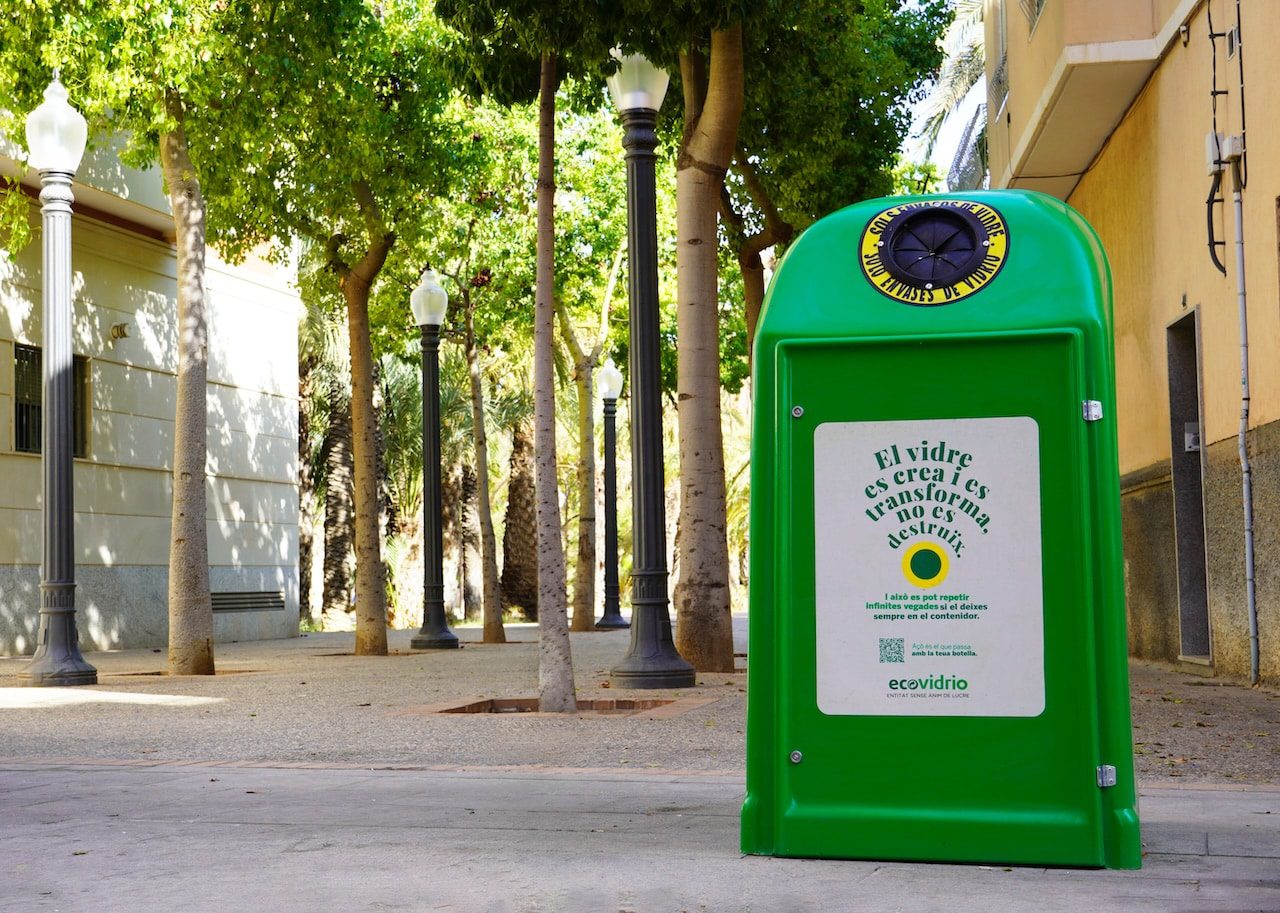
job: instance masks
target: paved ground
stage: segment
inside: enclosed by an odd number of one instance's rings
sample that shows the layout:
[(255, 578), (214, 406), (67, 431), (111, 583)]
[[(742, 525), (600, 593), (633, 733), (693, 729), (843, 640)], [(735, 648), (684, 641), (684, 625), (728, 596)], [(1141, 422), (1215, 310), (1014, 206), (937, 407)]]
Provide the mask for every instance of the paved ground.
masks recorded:
[[(509, 637), (520, 641), (494, 647), (468, 643), (463, 650), (408, 654), (409, 632), (393, 632), (391, 649), (402, 654), (378, 658), (342, 655), (352, 649), (352, 634), (323, 634), (283, 641), (218, 646), (218, 676), (175, 678), (151, 674), (164, 668), (165, 655), (134, 651), (90, 655), (100, 674), (100, 686), (49, 695), (50, 689), (10, 688), (22, 660), (0, 660), (0, 705), (70, 699), (71, 704), (4, 711), (0, 758), (122, 758), (304, 761), (412, 765), (519, 765), (726, 770), (743, 770), (745, 674), (705, 675), (693, 693), (714, 702), (675, 718), (656, 722), (645, 717), (586, 717), (425, 714), (424, 707), (472, 695), (513, 696), (537, 694), (536, 628), (510, 625)], [(606, 689), (609, 668), (626, 653), (628, 631), (573, 635), (579, 697), (675, 697), (682, 693)], [(111, 703), (98, 702), (105, 691), (116, 692)], [(479, 636), (475, 629), (461, 629), (463, 638)]]
[[(460, 651), (409, 653), (410, 632), (392, 632), (391, 647), (400, 655), (372, 658), (350, 656), (352, 634), (322, 634), (282, 641), (219, 645), (217, 677), (161, 676), (166, 656), (146, 650), (91, 654), (102, 682), (96, 689), (21, 689), (14, 687), (24, 658), (0, 659), (1, 758), (238, 760), (411, 765), (527, 765), (742, 771), (743, 763), (746, 674), (702, 675), (699, 686), (683, 694), (711, 700), (706, 706), (661, 722), (643, 717), (512, 717), (504, 715), (432, 715), (421, 712), (429, 705), (473, 695), (511, 696), (536, 694), (536, 628), (512, 625), (507, 646), (468, 644)], [(1280, 695), (1136, 663), (1131, 670), (1138, 775), (1144, 781), (1280, 783)], [(579, 697), (675, 697), (680, 693), (607, 690), (608, 670), (626, 651), (628, 631), (572, 635)], [(459, 629), (464, 640), (478, 637), (477, 629)], [(738, 652), (747, 652), (740, 618)]]
[[(742, 797), (744, 674), (706, 675), (687, 693), (709, 702), (678, 716), (432, 715), (424, 707), (465, 697), (533, 694), (536, 689), (536, 631), (513, 625), (509, 646), (467, 645), (463, 651), (407, 654), (408, 632), (393, 634), (391, 658), (353, 658), (350, 635), (319, 635), (279, 642), (219, 646), (216, 677), (163, 677), (164, 655), (145, 651), (90, 655), (102, 679), (95, 689), (12, 688), (23, 660), (0, 660), (0, 911), (282, 911), (445, 910), (525, 913), (838, 910), (967, 911), (1059, 910), (1280, 911), (1280, 696), (1138, 664), (1131, 670), (1146, 859), (1142, 872), (1124, 873), (741, 858), (737, 852), (738, 807)], [(628, 633), (573, 635), (580, 697), (679, 696), (606, 689), (607, 670), (626, 649)]]
[(1167, 778), (1204, 781), (1280, 783), (1280, 694), (1271, 689), (1259, 689), (1236, 683), (1204, 678), (1144, 664), (1131, 665), (1131, 685), (1136, 767), (1139, 779), (1150, 783)]
[(865, 910), (935, 913), (1182, 911), (1230, 913), (1280, 909), (1280, 791), (1145, 789), (1141, 797), (1147, 855), (1142, 871), (1116, 872), (741, 857), (736, 850), (741, 777), (726, 775), (511, 771), (429, 772), (158, 766), (128, 768), (0, 764), (0, 909), (28, 913), (133, 913), (137, 911), (316, 913), (320, 911), (460, 911), (464, 913), (774, 913)]

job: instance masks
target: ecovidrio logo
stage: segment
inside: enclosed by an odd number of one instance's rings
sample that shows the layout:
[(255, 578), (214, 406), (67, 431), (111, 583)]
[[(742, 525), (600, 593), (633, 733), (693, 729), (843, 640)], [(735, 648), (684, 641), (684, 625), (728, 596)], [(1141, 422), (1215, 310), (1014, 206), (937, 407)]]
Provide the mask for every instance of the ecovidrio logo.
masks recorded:
[(887, 684), (890, 690), (895, 691), (920, 692), (934, 692), (955, 691), (960, 692), (969, 690), (969, 681), (960, 677), (935, 674), (928, 677), (903, 679), (890, 679)]

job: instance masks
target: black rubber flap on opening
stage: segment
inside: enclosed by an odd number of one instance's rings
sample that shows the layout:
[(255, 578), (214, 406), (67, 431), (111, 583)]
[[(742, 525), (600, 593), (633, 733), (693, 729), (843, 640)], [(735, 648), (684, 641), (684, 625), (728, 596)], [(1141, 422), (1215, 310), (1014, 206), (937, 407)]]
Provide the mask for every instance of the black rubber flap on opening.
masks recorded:
[(884, 246), (880, 260), (889, 273), (902, 282), (917, 288), (941, 288), (954, 285), (973, 274), (983, 262), (987, 233), (976, 216), (965, 210), (948, 207), (930, 207), (901, 213), (892, 219), (882, 236)]

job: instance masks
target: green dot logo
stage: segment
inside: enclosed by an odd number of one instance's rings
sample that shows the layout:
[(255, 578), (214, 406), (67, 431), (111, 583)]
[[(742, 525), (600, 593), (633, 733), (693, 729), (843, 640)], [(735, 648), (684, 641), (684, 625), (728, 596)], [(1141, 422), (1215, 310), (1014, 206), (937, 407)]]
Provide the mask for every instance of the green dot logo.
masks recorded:
[(922, 588), (930, 588), (939, 584), (946, 578), (949, 568), (948, 558), (942, 546), (933, 542), (926, 541), (917, 543), (909, 548), (904, 555), (902, 565), (904, 576), (909, 583)]

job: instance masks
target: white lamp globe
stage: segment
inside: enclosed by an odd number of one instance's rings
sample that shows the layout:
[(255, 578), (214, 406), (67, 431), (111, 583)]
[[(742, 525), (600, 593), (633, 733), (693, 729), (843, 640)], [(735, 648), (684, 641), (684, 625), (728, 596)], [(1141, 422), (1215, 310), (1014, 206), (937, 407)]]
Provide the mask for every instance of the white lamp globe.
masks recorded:
[(616, 48), (611, 51), (611, 56), (620, 61), (620, 68), (607, 78), (607, 85), (614, 104), (620, 112), (635, 109), (648, 109), (656, 111), (660, 108), (669, 82), (668, 74), (640, 54), (623, 54)]
[(616, 401), (621, 392), (623, 384), (623, 375), (610, 357), (601, 368), (599, 374), (599, 385), (602, 398), (606, 400)]
[(56, 75), (45, 91), (43, 103), (30, 113), (26, 120), (26, 137), (29, 154), (28, 163), (38, 171), (74, 174), (82, 159), (87, 141), (87, 126), (84, 117), (69, 104), (67, 91)]
[(448, 299), (447, 293), (440, 281), (438, 274), (432, 269), (428, 268), (423, 274), (418, 285), (411, 293), (411, 306), (415, 320), (419, 326), (439, 326), (443, 323), (447, 311)]

